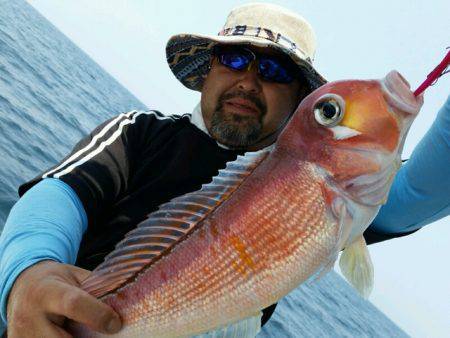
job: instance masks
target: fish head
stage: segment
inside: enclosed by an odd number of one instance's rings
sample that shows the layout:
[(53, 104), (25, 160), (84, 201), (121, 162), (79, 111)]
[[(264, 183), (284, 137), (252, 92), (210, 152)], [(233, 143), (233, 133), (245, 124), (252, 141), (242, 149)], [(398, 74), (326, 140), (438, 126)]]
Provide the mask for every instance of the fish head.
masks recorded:
[(373, 286), (373, 268), (363, 235), (382, 205), (386, 200), (395, 175), (401, 163), (400, 157), (408, 130), (423, 104), (423, 96), (415, 97), (406, 80), (397, 71), (392, 71), (380, 80), (347, 80), (328, 83), (314, 91), (302, 101), (286, 127), (280, 135), (275, 146), (275, 150), (290, 156), (302, 163), (307, 162), (313, 164), (323, 181), (323, 192), (330, 216), (339, 226), (339, 233), (323, 271), (330, 269), (333, 265), (338, 253), (343, 250), (340, 259), (341, 271), (347, 279), (364, 297), (368, 297)]
[(332, 82), (324, 85), (305, 98), (297, 109), (288, 125), (278, 139), (276, 147), (288, 149), (291, 153), (303, 160), (318, 164), (334, 182), (356, 200), (364, 204), (375, 205), (385, 201), (388, 189), (382, 189), (371, 195), (365, 194), (367, 187), (378, 181), (379, 176), (391, 176), (383, 188), (389, 188), (386, 184), (390, 182), (400, 163), (400, 155), (408, 131), (423, 102), (422, 96), (416, 99), (405, 79), (396, 71), (392, 71), (382, 80), (348, 80)]

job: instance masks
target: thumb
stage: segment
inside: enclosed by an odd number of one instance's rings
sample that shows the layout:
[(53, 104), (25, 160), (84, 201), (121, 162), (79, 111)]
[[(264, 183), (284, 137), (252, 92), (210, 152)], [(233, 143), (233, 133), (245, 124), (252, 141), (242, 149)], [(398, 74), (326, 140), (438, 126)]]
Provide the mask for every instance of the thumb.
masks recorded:
[(91, 271), (74, 266), (68, 266), (71, 273), (74, 279), (80, 284), (92, 273)]

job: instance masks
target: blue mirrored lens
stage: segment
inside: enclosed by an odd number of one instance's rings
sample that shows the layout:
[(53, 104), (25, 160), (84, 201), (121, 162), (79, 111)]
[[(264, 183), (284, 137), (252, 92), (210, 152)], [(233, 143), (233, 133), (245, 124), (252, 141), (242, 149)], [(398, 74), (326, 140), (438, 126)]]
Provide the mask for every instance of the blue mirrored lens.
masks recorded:
[(270, 58), (264, 57), (259, 58), (259, 71), (262, 77), (269, 81), (284, 83), (288, 83), (292, 81), (294, 77), (289, 74), (289, 70), (285, 67), (277, 60)]
[[(286, 83), (292, 82), (294, 78), (291, 74), (295, 72), (294, 67), (289, 67), (287, 63), (282, 61), (275, 57), (262, 55), (257, 55), (258, 71), (264, 80), (273, 82)], [(255, 58), (255, 54), (244, 49), (229, 49), (216, 47), (215, 52), (221, 64), (234, 70), (238, 70), (240, 71), (246, 69)]]
[(224, 53), (220, 55), (219, 54), (219, 59), (222, 64), (230, 68), (237, 70), (241, 70), (246, 69), (251, 61), (252, 61), (248, 56), (241, 53), (235, 52), (227, 52), (229, 53)]

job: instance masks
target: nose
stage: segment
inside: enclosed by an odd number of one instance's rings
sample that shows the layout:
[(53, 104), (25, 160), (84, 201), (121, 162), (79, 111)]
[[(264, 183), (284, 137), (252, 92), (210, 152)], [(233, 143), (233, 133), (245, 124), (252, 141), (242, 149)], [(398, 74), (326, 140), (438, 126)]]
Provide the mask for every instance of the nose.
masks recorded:
[(252, 62), (247, 69), (239, 73), (238, 87), (239, 89), (246, 92), (258, 93), (260, 92), (262, 88), (257, 69), (255, 62)]

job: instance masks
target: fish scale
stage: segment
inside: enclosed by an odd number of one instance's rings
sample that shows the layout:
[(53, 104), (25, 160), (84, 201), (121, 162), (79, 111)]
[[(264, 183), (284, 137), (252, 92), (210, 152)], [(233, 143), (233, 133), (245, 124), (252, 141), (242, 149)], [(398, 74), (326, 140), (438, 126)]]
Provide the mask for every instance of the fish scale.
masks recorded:
[[(319, 234), (323, 233), (324, 204), (321, 198), (320, 188), (311, 189), (313, 173), (311, 166), (303, 165), (304, 168), (288, 181), (285, 176), (270, 188), (262, 187), (263, 193), (259, 193), (246, 202), (250, 205), (249, 214), (255, 216), (222, 222), (216, 225), (228, 229), (226, 236), (216, 237), (216, 241), (210, 242), (204, 234), (201, 241), (201, 231), (207, 232), (209, 223), (193, 235), (197, 237), (185, 242), (185, 247), (178, 247), (178, 256), (171, 259), (180, 261), (180, 257), (184, 257), (184, 263), (175, 277), (162, 283), (153, 279), (142, 281), (138, 279), (123, 292), (133, 293), (135, 288), (141, 288), (141, 292), (146, 295), (139, 304), (130, 309), (131, 318), (147, 321), (145, 317), (158, 324), (159, 329), (154, 333), (158, 336), (169, 333), (171, 328), (178, 320), (192, 323), (191, 325), (183, 323), (183, 332), (174, 332), (175, 335), (188, 333), (192, 334), (201, 332), (211, 325), (218, 326), (228, 323), (220, 320), (224, 306), (217, 310), (220, 304), (230, 304), (226, 315), (227, 321), (238, 319), (256, 312), (260, 306), (260, 297), (267, 297), (268, 286), (272, 284), (278, 285), (271, 298), (275, 301), (280, 293), (290, 286), (291, 279), (298, 284), (298, 277), (289, 278), (297, 265), (303, 261), (304, 274), (309, 275), (311, 265), (304, 253), (313, 252), (311, 245), (323, 247)], [(226, 215), (233, 206), (229, 203), (222, 206), (212, 215), (212, 222), (216, 219), (223, 220), (222, 215)], [(229, 244), (233, 241), (239, 240), (245, 253), (254, 264), (250, 267), (243, 262), (242, 254), (235, 246)], [(149, 292), (144, 285), (155, 285), (155, 283), (162, 284), (156, 292)], [(301, 209), (289, 207), (300, 202), (305, 206)], [(202, 252), (202, 256), (191, 258), (196, 252)], [(280, 213), (275, 206), (281, 207), (285, 212)], [(283, 257), (293, 257), (285, 263)], [(123, 305), (112, 302), (111, 305), (118, 307)], [(253, 180), (249, 179), (246, 184), (251, 186)], [(260, 218), (268, 222), (255, 222)], [(196, 322), (190, 318), (203, 318)], [(257, 181), (259, 176), (255, 173), (254, 180)], [(291, 255), (294, 250), (299, 252), (295, 255)], [(178, 299), (175, 304), (170, 299)], [(334, 229), (335, 223), (328, 227)], [(327, 251), (321, 255), (330, 255)], [(274, 279), (275, 275), (283, 278)], [(233, 198), (239, 199), (239, 194)], [(131, 321), (125, 324), (133, 325)], [(310, 235), (304, 236), (307, 231)], [(284, 171), (278, 168), (280, 173)]]
[[(163, 205), (129, 233), (83, 283), (82, 287), (114, 308), (122, 317), (123, 327), (118, 334), (106, 337), (188, 337), (196, 335), (200, 338), (219, 337), (254, 337), (258, 331), (262, 309), (272, 304), (303, 282), (332, 268), (339, 251), (344, 249), (341, 259), (341, 270), (362, 295), (369, 294), (373, 281), (372, 266), (362, 234), (369, 225), (385, 200), (394, 176), (406, 132), (422, 103), (413, 96), (398, 73), (392, 71), (382, 80), (357, 81), (353, 80), (330, 83), (318, 89), (303, 100), (274, 146), (255, 153), (248, 153), (227, 164), (212, 181), (197, 191), (178, 197)], [(75, 337), (104, 337), (79, 324), (71, 323), (68, 329)], [(342, 111), (332, 123), (324, 121), (330, 114), (320, 115), (320, 109), (327, 100)]]

